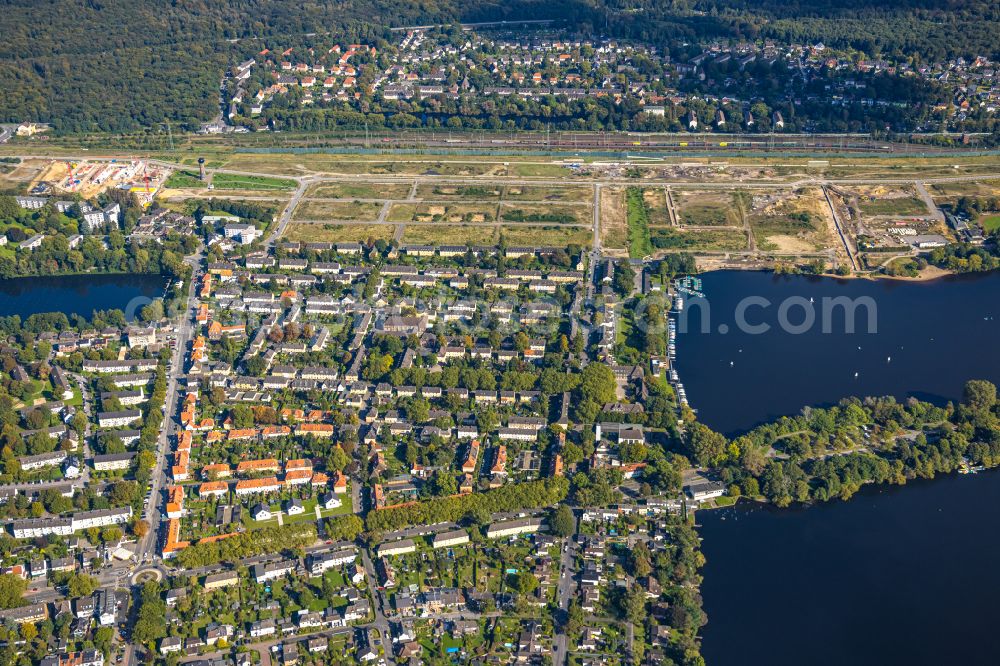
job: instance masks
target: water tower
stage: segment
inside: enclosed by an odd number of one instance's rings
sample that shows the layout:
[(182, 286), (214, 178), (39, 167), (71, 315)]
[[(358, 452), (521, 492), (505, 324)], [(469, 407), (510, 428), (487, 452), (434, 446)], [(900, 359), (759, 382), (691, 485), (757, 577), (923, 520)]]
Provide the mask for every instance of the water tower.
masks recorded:
[(205, 158), (200, 156), (198, 160), (200, 175), (200, 180), (204, 181), (206, 176), (205, 169)]

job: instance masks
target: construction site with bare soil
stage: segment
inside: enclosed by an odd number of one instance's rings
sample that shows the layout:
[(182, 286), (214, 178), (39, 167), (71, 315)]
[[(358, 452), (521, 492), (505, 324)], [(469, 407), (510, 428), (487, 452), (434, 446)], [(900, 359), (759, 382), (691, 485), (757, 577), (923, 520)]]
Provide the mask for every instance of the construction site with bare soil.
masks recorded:
[(109, 189), (125, 189), (134, 193), (144, 205), (148, 205), (170, 175), (170, 170), (140, 159), (126, 160), (94, 161), (51, 160), (31, 180), (30, 191), (34, 194), (75, 195), (85, 200), (90, 200)]
[(999, 225), (989, 211), (963, 222), (951, 214), (962, 197), (990, 197), (1000, 190), (1000, 159), (972, 155), (957, 161), (927, 157), (814, 159), (783, 157), (616, 159), (499, 155), (279, 153), (244, 152), (216, 146), (200, 154), (189, 150), (151, 155), (68, 155), (60, 159), (21, 155), (0, 174), (7, 191), (88, 200), (112, 187), (131, 190), (144, 202), (189, 212), (198, 200), (256, 203), (279, 210), (276, 238), (333, 242), (377, 241), (424, 245), (478, 245), (583, 246), (610, 256), (653, 259), (680, 252), (693, 254), (701, 267), (758, 268), (790, 263), (821, 263), (828, 269), (865, 274), (896, 258), (912, 257), (930, 248), (961, 240), (975, 240)]

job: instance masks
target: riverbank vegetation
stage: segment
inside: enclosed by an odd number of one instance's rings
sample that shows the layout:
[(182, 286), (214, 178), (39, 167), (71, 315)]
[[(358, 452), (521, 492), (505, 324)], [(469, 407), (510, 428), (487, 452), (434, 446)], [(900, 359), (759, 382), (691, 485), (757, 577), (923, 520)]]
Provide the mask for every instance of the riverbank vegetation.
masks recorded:
[(926, 261), (932, 265), (951, 271), (959, 273), (986, 272), (1000, 268), (1000, 248), (995, 233), (989, 244), (979, 246), (966, 243), (951, 244), (945, 247), (934, 249), (925, 256)]
[(976, 380), (966, 383), (962, 402), (942, 407), (914, 399), (899, 402), (892, 398), (848, 398), (831, 408), (807, 408), (800, 414), (757, 427), (745, 435), (730, 440), (699, 423), (690, 424), (682, 441), (686, 454), (697, 464), (714, 469), (732, 496), (760, 496), (782, 507), (794, 502), (823, 501), (835, 498), (848, 499), (865, 483), (905, 484), (911, 478), (933, 478), (936, 474), (954, 472), (964, 465), (993, 467), (1000, 464), (1000, 427), (996, 388), (991, 382)]

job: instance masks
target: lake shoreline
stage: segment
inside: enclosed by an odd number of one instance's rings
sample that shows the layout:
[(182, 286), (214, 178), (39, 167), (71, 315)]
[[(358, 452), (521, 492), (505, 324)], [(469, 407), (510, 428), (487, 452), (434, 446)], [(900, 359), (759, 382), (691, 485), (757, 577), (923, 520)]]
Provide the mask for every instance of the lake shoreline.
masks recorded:
[[(806, 653), (814, 666), (854, 663), (863, 666), (901, 662), (918, 666), (946, 663), (994, 664), (1000, 640), (990, 628), (992, 595), (1000, 576), (993, 564), (1000, 551), (1000, 538), (987, 528), (991, 507), (1000, 496), (995, 467), (961, 480), (953, 473), (909, 481), (910, 493), (886, 484), (869, 484), (847, 501), (781, 507), (753, 501), (707, 511), (695, 524), (706, 560), (701, 587), (708, 623), (701, 629), (702, 653), (707, 663), (720, 666), (759, 662), (780, 666), (801, 664)], [(906, 641), (895, 640), (902, 634), (913, 636)], [(746, 612), (751, 599), (755, 613)]]
[(141, 278), (151, 276), (160, 276), (168, 280), (172, 278), (168, 274), (152, 272), (146, 273), (122, 272), (113, 271), (111, 272), (88, 270), (90, 271), (62, 272), (47, 274), (31, 274), (0, 278), (0, 284), (13, 281), (42, 278), (86, 277), (113, 276), (135, 276)]
[(826, 501), (812, 501), (802, 502), (796, 501), (786, 506), (781, 506), (769, 501), (763, 496), (752, 497), (741, 495), (736, 497), (734, 503), (720, 506), (698, 507), (693, 510), (695, 516), (700, 512), (716, 512), (737, 507), (741, 502), (781, 510), (804, 510), (837, 503), (848, 503), (856, 500), (866, 490), (878, 489), (905, 488), (916, 482), (932, 483), (945, 479), (968, 476), (1000, 470), (1000, 463), (993, 465), (987, 465), (980, 471), (964, 474), (959, 470), (940, 473), (931, 478), (914, 477), (907, 479), (905, 483), (864, 482), (858, 490), (846, 499), (836, 497)]
[[(862, 280), (879, 281), (884, 280), (915, 283), (928, 282), (953, 276), (957, 276), (967, 274), (949, 270), (934, 266), (929, 266), (918, 273), (918, 276), (895, 276), (883, 274), (857, 274), (841, 275), (834, 273), (825, 273), (817, 274), (817, 276), (837, 279), (850, 280)], [(992, 271), (983, 271), (983, 273), (988, 273)]]
[(90, 319), (94, 311), (117, 310), (137, 310), (145, 304), (164, 297), (171, 282), (171, 277), (157, 273), (123, 273), (92, 272), (87, 273), (26, 276), (0, 280), (0, 316), (19, 316), (23, 320), (34, 315), (62, 314), (68, 317), (79, 316)]
[[(690, 309), (688, 325), (678, 319), (675, 367), (700, 422), (727, 436), (737, 436), (783, 416), (800, 413), (804, 406), (835, 406), (845, 396), (894, 396), (899, 400), (914, 397), (939, 406), (960, 399), (965, 381), (982, 378), (1000, 384), (1000, 351), (994, 343), (1000, 333), (1000, 272), (951, 275), (921, 282), (849, 279), (760, 271), (714, 271), (700, 275), (707, 307)], [(830, 307), (839, 302), (851, 303), (856, 316), (848, 322), (845, 307)]]

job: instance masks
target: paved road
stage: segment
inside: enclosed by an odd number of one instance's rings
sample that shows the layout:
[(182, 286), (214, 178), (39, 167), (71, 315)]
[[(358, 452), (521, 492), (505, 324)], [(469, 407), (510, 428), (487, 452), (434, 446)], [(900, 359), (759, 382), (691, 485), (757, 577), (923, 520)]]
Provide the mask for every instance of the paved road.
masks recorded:
[[(579, 532), (579, 518), (574, 511), (576, 522), (574, 529), (574, 534), (566, 539), (560, 561), (560, 576), (557, 587), (556, 603), (558, 608), (564, 613), (568, 612), (569, 604), (576, 586), (573, 567), (577, 548), (576, 537)], [(554, 666), (560, 666), (566, 662), (568, 655), (567, 637), (564, 624), (560, 624), (553, 639), (553, 662)]]
[[(354, 225), (419, 226), (435, 227), (451, 226), (485, 228), (492, 227), (514, 227), (518, 226), (537, 227), (538, 222), (509, 222), (501, 221), (468, 223), (470, 222), (451, 222), (447, 221), (433, 222), (412, 222), (400, 223), (379, 218), (373, 219), (337, 219), (324, 218), (320, 219), (296, 219), (295, 224), (321, 224)], [(593, 228), (591, 223), (560, 223), (558, 228)], [(718, 229), (718, 226), (711, 229)]]
[(351, 477), (350, 480), (350, 484), (352, 507), (353, 514), (363, 515), (363, 499), (361, 493), (362, 482), (359, 478)]
[[(128, 576), (131, 569), (131, 563), (118, 560), (114, 560), (112, 564), (96, 572), (90, 572), (98, 579), (101, 588), (109, 587), (117, 589), (128, 587)], [(30, 587), (23, 597), (30, 603), (49, 603), (62, 600), (66, 596), (57, 589), (45, 584), (41, 587)], [(30, 592), (33, 588), (37, 592)]]
[[(198, 302), (195, 287), (200, 274), (199, 270), (203, 259), (203, 251), (199, 250), (197, 254), (184, 259), (194, 269), (189, 282), (185, 310), (180, 316), (176, 344), (168, 373), (168, 383), (164, 409), (164, 420), (157, 443), (157, 459), (151, 477), (151, 496), (142, 518), (151, 526), (146, 535), (138, 544), (135, 561), (138, 569), (149, 559), (157, 560), (154, 552), (157, 542), (161, 520), (163, 516), (161, 508), (162, 492), (167, 483), (166, 462), (171, 437), (177, 429), (178, 423), (176, 419), (180, 399), (177, 378), (183, 371), (183, 365), (188, 344), (194, 332), (194, 317)], [(136, 657), (134, 643), (128, 643), (124, 656), (124, 666), (132, 666)]]
[(933, 198), (928, 191), (924, 183), (920, 181), (915, 181), (915, 187), (931, 214), (932, 219), (941, 222), (945, 222), (945, 217), (943, 213), (938, 207)]
[(360, 553), (367, 580), (367, 584), (373, 595), (373, 609), (375, 616), (375, 621), (371, 624), (378, 629), (380, 634), (383, 646), (389, 649), (388, 641), (389, 635), (389, 624), (385, 614), (384, 604), (386, 603), (386, 597), (378, 588), (376, 572), (371, 559), (368, 554), (366, 549), (360, 549)]
[[(69, 372), (69, 376), (76, 382), (80, 389), (82, 401), (82, 410), (87, 417), (87, 421), (81, 443), (81, 448), (82, 462), (91, 458), (91, 450), (90, 443), (93, 433), (94, 401), (89, 389), (87, 380), (83, 376)], [(85, 486), (89, 483), (91, 471), (89, 465), (83, 464), (80, 477), (73, 482), (82, 482)]]
[(157, 461), (152, 474), (152, 496), (143, 517), (149, 523), (151, 528), (141, 543), (137, 555), (137, 561), (142, 562), (155, 547), (159, 523), (162, 516), (160, 508), (162, 491), (167, 483), (166, 464), (167, 456), (170, 446), (170, 437), (179, 429), (176, 417), (181, 399), (181, 392), (177, 379), (184, 370), (183, 366), (189, 342), (195, 334), (194, 317), (198, 302), (195, 288), (199, 278), (203, 254), (200, 252), (185, 260), (194, 269), (188, 285), (188, 293), (184, 311), (179, 322), (176, 343), (168, 374), (168, 383), (164, 411), (164, 420), (157, 443)]
[(282, 236), (291, 220), (295, 210), (313, 180), (309, 178), (302, 178), (298, 180), (298, 185), (291, 199), (279, 218), (278, 222), (272, 232), (266, 240), (266, 245), (272, 245)]

